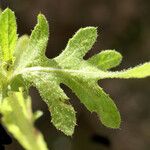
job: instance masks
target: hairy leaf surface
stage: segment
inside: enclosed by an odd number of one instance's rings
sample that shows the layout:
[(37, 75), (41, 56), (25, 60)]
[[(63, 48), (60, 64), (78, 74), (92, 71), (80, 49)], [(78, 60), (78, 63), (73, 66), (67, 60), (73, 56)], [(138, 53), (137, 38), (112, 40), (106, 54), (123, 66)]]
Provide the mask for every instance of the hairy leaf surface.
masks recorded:
[[(49, 109), (51, 113), (52, 118), (52, 122), (56, 127), (58, 129), (65, 133), (67, 135), (72, 135), (74, 131), (74, 127), (76, 123), (76, 118), (74, 109), (70, 104), (66, 95), (60, 87), (59, 84), (60, 84), (56, 77), (52, 74), (40, 72), (32, 72), (28, 74), (25, 74), (24, 77), (25, 78), (29, 81), (34, 83), (32, 84), (39, 90), (40, 94), (47, 104)], [(46, 89), (48, 90), (45, 90)]]
[[(122, 55), (114, 50), (107, 50), (95, 55), (87, 60), (84, 60), (83, 58), (87, 52), (91, 49), (96, 40), (97, 36), (97, 28), (93, 27), (82, 28), (76, 32), (74, 36), (69, 40), (67, 45), (63, 52), (57, 57), (52, 59), (49, 59), (44, 56), (45, 50), (38, 47), (36, 53), (40, 57), (30, 56), (32, 58), (32, 63), (29, 65), (22, 66), (15, 71), (14, 76), (21, 74), (23, 78), (29, 82), (39, 90), (40, 94), (48, 105), (52, 118), (52, 122), (56, 127), (58, 129), (62, 131), (68, 135), (72, 135), (74, 128), (76, 124), (75, 116), (75, 112), (71, 105), (68, 102), (67, 97), (60, 87), (61, 82), (66, 85), (77, 95), (80, 100), (86, 107), (86, 108), (92, 112), (96, 112), (102, 123), (106, 126), (112, 128), (119, 128), (121, 120), (120, 115), (117, 108), (115, 104), (109, 96), (98, 86), (97, 81), (106, 78), (133, 78), (145, 77), (150, 75), (149, 67), (148, 63), (142, 65), (131, 69), (118, 72), (112, 72), (107, 70), (119, 65), (122, 59)], [(40, 44), (45, 45), (45, 40), (48, 34), (45, 34), (45, 38), (43, 35), (39, 41), (44, 41)], [(34, 37), (38, 37), (41, 27), (37, 32), (33, 29)], [(38, 22), (38, 26), (42, 26), (43, 22)], [(46, 25), (47, 21), (44, 21), (46, 27), (49, 25)], [(31, 40), (36, 41), (34, 38)]]
[(101, 52), (100, 53), (95, 55), (90, 58), (89, 58), (88, 62), (92, 64), (93, 66), (97, 66), (99, 69), (103, 70), (107, 70), (113, 68), (117, 66), (121, 63), (122, 58), (121, 54), (117, 52), (114, 50), (105, 50)]
[[(26, 150), (46, 150), (47, 147), (41, 134), (34, 127), (34, 121), (42, 114), (39, 111), (33, 114), (31, 110), (31, 101), (28, 95), (30, 85), (31, 86), (35, 86), (38, 90), (42, 98), (46, 103), (51, 114), (51, 121), (55, 127), (63, 132), (67, 135), (72, 135), (76, 124), (76, 112), (70, 103), (68, 97), (60, 86), (61, 83), (66, 85), (73, 91), (88, 110), (92, 112), (96, 112), (102, 123), (104, 125), (111, 128), (120, 128), (121, 118), (118, 109), (113, 101), (98, 84), (98, 81), (107, 78), (121, 78), (125, 79), (132, 78), (142, 78), (150, 76), (150, 62), (145, 63), (135, 67), (119, 71), (110, 71), (110, 69), (116, 67), (121, 63), (122, 57), (120, 53), (113, 50), (106, 50), (99, 53), (86, 60), (83, 58), (86, 54), (93, 46), (97, 38), (97, 28), (89, 26), (89, 27), (79, 29), (72, 38), (70, 38), (66, 46), (60, 55), (52, 59), (48, 59), (45, 55), (45, 50), (47, 45), (49, 34), (49, 25), (44, 15), (39, 14), (37, 24), (33, 30), (30, 37), (26, 36), (27, 35), (20, 37), (17, 41), (17, 31), (15, 15), (10, 9), (5, 9), (0, 16), (0, 66), (1, 70), (0, 75), (0, 105), (1, 103), (0, 111), (3, 116), (2, 121), (7, 128), (22, 145)], [(24, 91), (23, 93), (20, 88), (21, 86)]]
[(45, 49), (47, 45), (48, 37), (48, 33), (49, 35), (48, 31), (48, 29), (49, 31), (47, 22), (45, 18), (41, 13), (39, 16), (38, 14), (38, 22), (33, 31), (32, 32), (32, 33), (28, 42), (27, 48), (26, 48), (22, 51), (22, 55), (20, 55), (20, 59), (18, 60), (21, 60), (17, 63), (16, 64), (15, 68), (23, 68), (29, 66), (33, 64), (35, 60), (40, 59), (44, 54), (45, 56)]

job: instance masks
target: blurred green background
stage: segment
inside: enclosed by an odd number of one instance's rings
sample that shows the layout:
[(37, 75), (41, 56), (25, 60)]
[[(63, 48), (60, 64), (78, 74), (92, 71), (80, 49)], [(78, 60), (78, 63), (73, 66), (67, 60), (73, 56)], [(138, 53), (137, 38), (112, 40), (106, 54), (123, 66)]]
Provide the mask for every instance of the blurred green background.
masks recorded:
[[(50, 38), (46, 54), (50, 58), (57, 56), (64, 48), (68, 40), (79, 28), (89, 26), (97, 26), (99, 35), (97, 42), (91, 51), (87, 54), (86, 58), (87, 58), (104, 49), (115, 49), (121, 53), (124, 57), (122, 64), (117, 68), (118, 70), (139, 64), (140, 63), (150, 60), (150, 0), (0, 0), (0, 6), (2, 9), (9, 7), (15, 11), (17, 17), (19, 37), (25, 33), (30, 34), (36, 23), (36, 15), (40, 12), (46, 15), (50, 25)], [(105, 80), (99, 83), (111, 96), (115, 101), (120, 111), (122, 118), (122, 123), (120, 129), (116, 130), (110, 129), (103, 126), (98, 119), (96, 115), (87, 111), (70, 89), (64, 86), (63, 87), (66, 92), (71, 99), (71, 101), (77, 112), (77, 124), (74, 135), (72, 137), (68, 137), (56, 130), (54, 126), (50, 122), (50, 114), (47, 107), (40, 97), (36, 89), (32, 88), (30, 92), (32, 96), (34, 110), (41, 109), (44, 111), (44, 115), (36, 122), (36, 126), (43, 132), (45, 139), (48, 144), (50, 150), (150, 150), (150, 78), (135, 80)], [(6, 150), (23, 150), (14, 139), (12, 144), (6, 147)]]

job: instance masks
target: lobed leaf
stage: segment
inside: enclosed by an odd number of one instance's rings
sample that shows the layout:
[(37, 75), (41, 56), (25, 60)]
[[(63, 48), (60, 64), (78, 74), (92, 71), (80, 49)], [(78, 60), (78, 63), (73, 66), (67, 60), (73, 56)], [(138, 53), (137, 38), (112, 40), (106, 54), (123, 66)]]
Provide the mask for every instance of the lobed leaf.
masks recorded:
[[(106, 126), (112, 128), (119, 128), (121, 120), (120, 115), (116, 106), (110, 97), (98, 86), (97, 81), (102, 79), (109, 78), (141, 78), (150, 76), (150, 64), (149, 62), (139, 66), (125, 70), (121, 71), (106, 71), (120, 64), (122, 58), (121, 54), (113, 50), (107, 50), (95, 55), (87, 60), (84, 60), (83, 58), (87, 52), (91, 49), (96, 40), (97, 36), (97, 29), (93, 27), (82, 28), (76, 32), (74, 36), (70, 39), (65, 49), (58, 57), (51, 59), (45, 58), (45, 49), (47, 44), (48, 38), (48, 24), (46, 19), (41, 13), (38, 17), (38, 22), (36, 26), (32, 32), (30, 38), (25, 37), (18, 40), (17, 46), (14, 51), (15, 61), (14, 67), (11, 75), (9, 75), (8, 81), (10, 81), (9, 88), (14, 91), (18, 90), (19, 86), (24, 87), (27, 93), (29, 86), (33, 85), (37, 88), (41, 96), (47, 104), (50, 111), (51, 112), (52, 122), (55, 126), (55, 127), (63, 132), (67, 135), (72, 135), (76, 124), (75, 111), (69, 102), (68, 98), (60, 87), (61, 82), (62, 83), (68, 86), (78, 97), (81, 101), (87, 108), (90, 112), (96, 112), (102, 123)], [(14, 99), (15, 96), (11, 95), (12, 98), (10, 96), (4, 101), (9, 101), (7, 105), (11, 105), (10, 99)], [(32, 115), (33, 121), (40, 115)], [(16, 132), (10, 130), (17, 138), (19, 137)], [(21, 52), (21, 44), (23, 49)], [(7, 121), (5, 124), (7, 125)], [(25, 145), (24, 143), (21, 144)]]
[[(105, 126), (113, 128), (119, 128), (121, 120), (120, 115), (116, 106), (109, 96), (97, 85), (97, 81), (104, 78), (108, 77), (115, 77), (116, 73), (112, 76), (113, 72), (105, 71), (116, 66), (121, 62), (122, 56), (117, 52), (113, 50), (107, 50), (100, 53), (87, 60), (87, 61), (82, 58), (86, 53), (93, 45), (96, 40), (97, 34), (96, 28), (92, 27), (87, 27), (79, 30), (69, 41), (64, 51), (57, 57), (53, 59), (48, 59), (42, 54), (40, 58), (33, 60), (32, 67), (26, 67), (23, 69), (17, 71), (17, 74), (22, 74), (23, 78), (33, 84), (39, 91), (41, 95), (48, 105), (52, 116), (52, 121), (56, 128), (62, 131), (67, 135), (71, 135), (73, 132), (75, 124), (75, 113), (71, 105), (66, 104), (66, 99), (68, 99), (60, 87), (60, 83), (67, 85), (78, 97), (85, 106), (92, 112), (96, 112), (98, 115), (101, 121)], [(150, 75), (149, 71), (147, 75)], [(131, 72), (128, 73), (131, 74)]]

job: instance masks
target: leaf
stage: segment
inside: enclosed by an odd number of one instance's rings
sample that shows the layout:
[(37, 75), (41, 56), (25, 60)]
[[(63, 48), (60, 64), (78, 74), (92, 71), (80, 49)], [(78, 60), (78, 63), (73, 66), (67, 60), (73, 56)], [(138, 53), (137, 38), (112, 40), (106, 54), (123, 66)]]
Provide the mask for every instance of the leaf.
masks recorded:
[(17, 29), (15, 16), (13, 11), (12, 11), (8, 8), (6, 9), (1, 13), (0, 18), (0, 60), (2, 61), (6, 61), (13, 60), (13, 53), (16, 45), (17, 37)]
[[(49, 108), (53, 106), (52, 102), (54, 99), (56, 103), (62, 99), (66, 99), (62, 90), (60, 90), (60, 83), (67, 85), (78, 97), (85, 106), (92, 112), (96, 112), (98, 115), (101, 121), (105, 126), (113, 128), (119, 128), (121, 120), (120, 115), (116, 106), (109, 96), (97, 85), (97, 81), (104, 78), (110, 77), (119, 77), (119, 72), (110, 72), (106, 70), (116, 66), (121, 62), (122, 57), (118, 52), (109, 50), (101, 52), (101, 53), (94, 56), (86, 61), (83, 58), (86, 53), (93, 45), (96, 40), (97, 32), (95, 27), (86, 27), (88, 28), (83, 28), (78, 31), (69, 41), (64, 51), (57, 57), (53, 59), (49, 59), (49, 60), (42, 55), (41, 58), (38, 58), (32, 61), (37, 63), (32, 63), (31, 67), (27, 67), (21, 70), (17, 70), (17, 74), (22, 74), (23, 78), (32, 83), (39, 90), (42, 97), (47, 100), (47, 105), (48, 103)], [(52, 121), (55, 126), (60, 130), (69, 135), (64, 129), (67, 128), (71, 131), (70, 134), (72, 134), (74, 128), (68, 128), (67, 124), (65, 124), (61, 118), (59, 122), (60, 126), (58, 127), (56, 122), (53, 120), (57, 120), (58, 117), (53, 115), (53, 109), (50, 109), (52, 115)], [(147, 72), (148, 68), (144, 67), (142, 72), (144, 72), (143, 77), (150, 76), (150, 71)], [(63, 116), (65, 119), (69, 115), (64, 112)], [(132, 71), (127, 71), (132, 78)], [(61, 111), (57, 111), (59, 116), (61, 116)], [(123, 74), (123, 72), (120, 72), (120, 78)], [(76, 124), (72, 121), (72, 127)], [(57, 95), (53, 93), (63, 93)], [(60, 105), (55, 103), (54, 106)], [(132, 70), (138, 70), (133, 68)], [(71, 121), (73, 119), (70, 117)], [(43, 78), (45, 81), (44, 83)]]
[[(48, 38), (48, 23), (45, 17), (41, 13), (38, 17), (38, 22), (36, 26), (32, 32), (30, 38), (25, 47), (23, 47), (22, 54), (16, 47), (14, 54), (16, 58), (13, 72), (8, 78), (10, 89), (14, 90), (18, 90), (17, 84), (27, 89), (31, 85), (35, 86), (38, 90), (41, 96), (47, 104), (50, 111), (51, 112), (52, 122), (56, 127), (67, 135), (72, 135), (76, 124), (75, 112), (73, 108), (69, 102), (68, 98), (60, 86), (61, 82), (66, 85), (77, 95), (81, 102), (85, 105), (88, 110), (92, 112), (96, 112), (102, 123), (106, 126), (112, 128), (119, 128), (121, 120), (120, 115), (116, 106), (109, 96), (98, 86), (97, 82), (102, 79), (109, 78), (125, 78), (136, 77), (141, 78), (145, 77), (150, 76), (150, 69), (149, 62), (137, 67), (118, 72), (106, 71), (120, 64), (122, 58), (121, 54), (113, 50), (107, 50), (95, 55), (87, 60), (84, 60), (83, 58), (87, 52), (91, 49), (96, 40), (97, 36), (97, 28), (93, 27), (82, 28), (76, 32), (74, 36), (70, 39), (66, 47), (62, 53), (58, 56), (52, 59), (48, 59), (45, 55), (45, 49), (47, 44)], [(29, 83), (26, 85), (25, 83)], [(32, 118), (36, 118), (36, 116)]]
[(48, 149), (44, 141), (42, 134), (35, 128), (34, 127), (34, 120), (35, 120), (31, 110), (31, 101), (30, 97), (24, 98), (23, 93), (20, 89), (20, 92), (10, 92), (8, 96), (3, 101), (0, 111), (3, 115), (2, 119), (2, 123), (6, 126), (9, 132), (13, 134), (13, 135), (22, 145), (25, 149), (30, 150), (48, 150)]
[[(83, 57), (90, 48), (91, 48), (95, 41), (97, 36), (97, 32), (95, 27), (88, 27), (79, 30), (69, 41), (64, 51), (57, 57), (51, 60), (47, 60), (46, 58), (42, 58), (43, 54), (39, 59), (32, 60), (37, 63), (32, 64), (32, 67), (29, 67), (16, 71), (17, 74), (22, 74), (23, 78), (32, 83), (39, 90), (41, 95), (46, 101), (50, 109), (52, 116), (52, 121), (56, 128), (62, 131), (67, 135), (71, 135), (73, 132), (75, 124), (75, 113), (73, 109), (70, 105), (66, 105), (65, 99), (67, 99), (64, 93), (60, 88), (60, 83), (63, 83), (70, 87), (81, 100), (89, 110), (93, 112), (97, 112), (97, 113), (103, 124), (109, 127), (114, 128), (118, 128), (120, 124), (120, 115), (113, 101), (109, 97), (109, 96), (104, 93), (100, 87), (99, 89), (96, 83), (98, 79), (94, 77), (89, 76), (89, 74), (86, 74), (86, 71), (90, 71), (94, 74), (93, 69), (99, 71), (98, 68), (93, 65), (88, 65), (89, 63), (83, 60), (82, 56)], [(71, 115), (64, 110), (62, 112), (60, 108), (65, 109), (69, 111)], [(57, 108), (56, 113), (54, 111), (53, 107)], [(83, 70), (88, 67), (89, 70)], [(40, 60), (46, 61), (41, 63)], [(58, 112), (58, 116), (54, 115), (54, 113), (57, 114)], [(38, 65), (41, 64), (43, 65), (43, 67)], [(59, 116), (62, 118), (60, 120)], [(59, 121), (54, 121), (58, 119)], [(68, 124), (68, 119), (70, 121)], [(60, 123), (58, 127), (58, 122)]]
[(22, 52), (22, 55), (20, 55), (20, 59), (18, 60), (21, 60), (17, 63), (16, 64), (15, 68), (23, 68), (29, 66), (34, 63), (34, 59), (35, 61), (36, 59), (41, 57), (42, 55), (44, 56), (46, 46), (47, 46), (48, 37), (49, 33), (47, 32), (49, 32), (47, 21), (45, 17), (41, 14), (39, 15), (38, 16), (38, 22), (34, 29), (35, 30), (33, 30), (28, 43), (28, 47)]
[(88, 62), (95, 66), (96, 66), (100, 69), (105, 71), (105, 70), (113, 68), (117, 66), (121, 63), (122, 58), (121, 54), (117, 52), (114, 50), (105, 50), (101, 52), (100, 53), (93, 56), (88, 60)]

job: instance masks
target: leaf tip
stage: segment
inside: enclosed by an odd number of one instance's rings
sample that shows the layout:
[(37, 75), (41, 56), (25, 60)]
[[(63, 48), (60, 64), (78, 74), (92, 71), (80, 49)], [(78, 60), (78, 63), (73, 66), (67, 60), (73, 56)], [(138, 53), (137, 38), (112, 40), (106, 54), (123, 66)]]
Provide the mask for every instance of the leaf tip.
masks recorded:
[(87, 26), (89, 27), (81, 28), (81, 30), (83, 30), (85, 32), (89, 32), (97, 36), (97, 27), (91, 26)]
[(105, 118), (101, 118), (101, 120), (102, 124), (109, 128), (116, 129), (120, 128), (121, 121), (121, 117), (119, 111), (117, 111), (115, 115), (110, 115), (109, 113), (109, 116)]
[(45, 16), (46, 15), (44, 15), (41, 13), (39, 13), (37, 19), (38, 17), (38, 22), (43, 21), (44, 22), (48, 22)]
[[(40, 13), (37, 18), (38, 22), (37, 20), (38, 24), (37, 22), (37, 27), (38, 25), (42, 27), (43, 27), (43, 33), (45, 30), (48, 34), (49, 32), (49, 25), (47, 20), (45, 16), (46, 15), (44, 15)], [(35, 28), (36, 28), (36, 27), (35, 26)]]
[(2, 13), (2, 14), (7, 13), (9, 13), (14, 14), (14, 10), (13, 12), (8, 6)]

